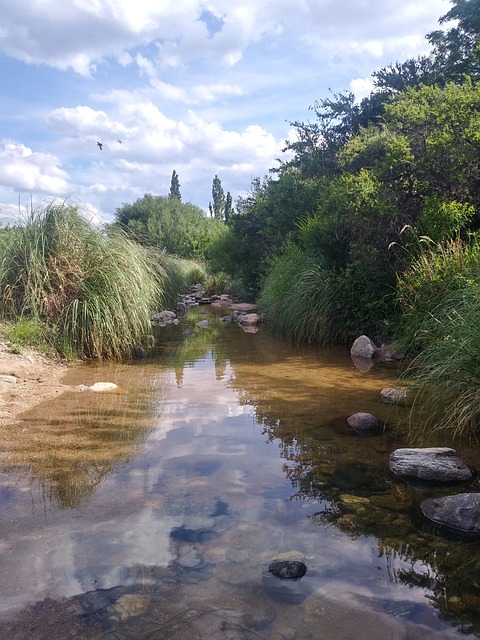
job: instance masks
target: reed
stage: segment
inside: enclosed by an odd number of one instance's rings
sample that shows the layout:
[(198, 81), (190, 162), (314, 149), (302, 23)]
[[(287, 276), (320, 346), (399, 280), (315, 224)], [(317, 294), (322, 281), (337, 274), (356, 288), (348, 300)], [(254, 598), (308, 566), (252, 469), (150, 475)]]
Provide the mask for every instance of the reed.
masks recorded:
[(259, 307), (266, 320), (274, 331), (291, 338), (298, 342), (317, 343), (324, 344), (335, 340), (334, 321), (335, 293), (333, 276), (323, 265), (321, 260), (318, 256), (291, 243), (287, 243), (282, 253), (270, 261), (270, 267), (262, 287), (258, 301)]
[(408, 382), (414, 394), (411, 428), (413, 437), (418, 436), (423, 437), (440, 432), (454, 439), (466, 439), (477, 440), (480, 433), (480, 325), (478, 321), (480, 314), (480, 283), (473, 283), (468, 286), (453, 292), (443, 299), (441, 304), (425, 317), (420, 328), (429, 339), (424, 338), (424, 348), (403, 374), (404, 380)]

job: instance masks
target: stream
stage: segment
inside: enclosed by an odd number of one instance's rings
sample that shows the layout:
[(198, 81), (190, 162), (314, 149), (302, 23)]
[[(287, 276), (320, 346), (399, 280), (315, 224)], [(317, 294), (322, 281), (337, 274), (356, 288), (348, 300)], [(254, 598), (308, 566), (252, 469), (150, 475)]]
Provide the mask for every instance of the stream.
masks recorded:
[[(85, 365), (71, 369), (63, 381), (67, 385), (91, 385), (102, 380), (119, 385), (113, 393), (69, 392), (24, 414), (22, 422), (0, 435), (0, 477), (0, 638), (11, 640), (193, 640), (320, 640), (446, 640), (480, 638), (480, 542), (445, 535), (421, 515), (420, 502), (427, 497), (476, 490), (474, 483), (453, 487), (408, 485), (394, 478), (387, 469), (390, 452), (407, 444), (401, 427), (409, 420), (409, 408), (382, 403), (379, 391), (396, 383), (398, 372), (394, 365), (376, 365), (366, 372), (356, 368), (346, 347), (300, 347), (275, 337), (263, 325), (258, 332), (246, 332), (234, 323), (220, 322), (227, 310), (202, 305), (192, 309), (179, 324), (156, 329), (157, 344), (148, 358), (120, 363)], [(381, 435), (361, 437), (348, 426), (346, 418), (357, 412), (372, 412), (385, 425)], [(298, 580), (281, 580), (270, 572), (274, 561), (293, 561), (306, 567), (306, 574)], [(480, 470), (480, 449), (443, 442), (454, 447), (469, 466)], [(200, 329), (196, 323), (207, 318), (209, 327)]]

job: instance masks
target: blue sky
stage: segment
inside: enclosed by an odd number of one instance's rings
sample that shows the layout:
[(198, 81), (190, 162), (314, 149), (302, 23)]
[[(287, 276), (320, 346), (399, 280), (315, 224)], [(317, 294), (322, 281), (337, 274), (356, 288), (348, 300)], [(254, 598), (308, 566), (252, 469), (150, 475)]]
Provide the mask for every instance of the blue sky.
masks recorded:
[[(252, 178), (265, 175), (281, 156), (285, 141), (295, 134), (289, 122), (311, 118), (310, 105), (334, 91), (353, 90), (358, 99), (369, 93), (373, 70), (429, 51), (424, 35), (438, 27), (438, 19), (452, 6), (445, 0), (122, 0), (0, 0), (0, 223), (12, 222), (31, 205), (62, 197), (80, 203), (103, 223), (112, 220), (115, 209), (148, 193), (168, 195), (172, 171), (178, 171), (183, 199), (208, 210), (214, 174), (219, 176), (225, 191), (230, 191), (234, 199), (248, 191)], [(101, 152), (96, 141), (104, 143)]]

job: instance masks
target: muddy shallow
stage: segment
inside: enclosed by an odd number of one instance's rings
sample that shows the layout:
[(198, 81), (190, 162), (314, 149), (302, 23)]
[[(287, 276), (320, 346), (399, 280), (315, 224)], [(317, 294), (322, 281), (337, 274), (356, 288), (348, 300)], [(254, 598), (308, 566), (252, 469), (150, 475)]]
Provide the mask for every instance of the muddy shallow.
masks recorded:
[[(209, 329), (195, 329), (195, 323), (211, 310), (203, 307), (176, 327), (166, 327), (160, 335), (158, 348), (149, 360), (72, 370), (63, 382), (71, 386), (109, 380), (119, 386), (113, 394), (67, 393), (30, 411), (19, 426), (4, 433), (0, 450), (1, 538), (0, 637), (19, 639), (67, 638), (272, 639), (434, 639), (479, 637), (480, 589), (476, 583), (480, 562), (478, 543), (444, 538), (422, 519), (418, 506), (423, 498), (446, 493), (443, 487), (409, 487), (390, 477), (387, 458), (393, 449), (405, 444), (395, 427), (407, 418), (407, 410), (386, 405), (379, 398), (380, 389), (395, 385), (396, 370), (376, 367), (365, 373), (355, 367), (345, 348), (317, 350), (293, 347), (270, 336), (265, 329), (254, 335), (210, 317)], [(360, 437), (348, 425), (345, 418), (358, 411), (373, 412), (385, 425), (385, 432), (373, 438)], [(273, 584), (264, 569), (277, 559), (304, 563), (308, 570), (300, 580)], [(460, 451), (470, 465), (477, 466), (476, 450)]]

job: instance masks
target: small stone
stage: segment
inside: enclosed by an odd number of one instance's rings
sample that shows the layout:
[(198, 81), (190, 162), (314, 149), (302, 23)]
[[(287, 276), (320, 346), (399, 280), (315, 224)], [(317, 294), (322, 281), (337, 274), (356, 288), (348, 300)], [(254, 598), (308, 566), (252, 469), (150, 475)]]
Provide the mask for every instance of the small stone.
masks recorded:
[(268, 570), (275, 576), (284, 580), (296, 580), (304, 576), (307, 570), (306, 565), (302, 562), (295, 560), (276, 560), (269, 564)]
[(401, 402), (405, 400), (407, 395), (405, 390), (398, 389), (391, 387), (389, 388), (385, 388), (381, 390), (380, 395), (381, 398), (384, 402), (389, 404)]
[(110, 391), (118, 388), (116, 384), (109, 382), (97, 382), (87, 388), (91, 391), (96, 392), (101, 392)]
[(13, 375), (0, 375), (0, 382), (4, 382), (6, 383), (13, 384), (17, 383), (17, 377)]
[(207, 320), (202, 320), (197, 323), (196, 324), (197, 327), (202, 328), (208, 328), (209, 326), (209, 321)]

